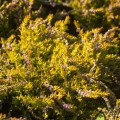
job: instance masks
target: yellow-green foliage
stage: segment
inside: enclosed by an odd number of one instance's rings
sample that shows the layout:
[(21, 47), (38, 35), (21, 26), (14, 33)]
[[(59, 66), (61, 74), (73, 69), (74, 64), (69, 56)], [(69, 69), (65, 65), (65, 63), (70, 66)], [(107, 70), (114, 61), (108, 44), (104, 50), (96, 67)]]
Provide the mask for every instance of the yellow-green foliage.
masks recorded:
[[(68, 12), (58, 10), (54, 15), (50, 14), (47, 17), (47, 10), (44, 11), (41, 0), (21, 0), (12, 2), (6, 1), (0, 8), (0, 74), (0, 98), (2, 101), (9, 102), (11, 112), (18, 110), (22, 112), (20, 114), (29, 120), (33, 118), (42, 120), (46, 119), (47, 120), (76, 120), (95, 119), (96, 114), (102, 111), (108, 120), (116, 120), (120, 115), (120, 99), (120, 73), (120, 32), (119, 25), (120, 21), (119, 14), (119, 1), (115, 0), (103, 0), (99, 1), (89, 0), (75, 0), (71, 1), (67, 0), (63, 3), (62, 0), (54, 0), (49, 3), (54, 9), (56, 2), (58, 2), (71, 7), (73, 9)], [(71, 24), (72, 18), (71, 20), (70, 15), (74, 16), (74, 22), (78, 35), (74, 36), (71, 35), (67, 32)], [(57, 14), (65, 16), (65, 20), (59, 20), (52, 24)], [(5, 118), (4, 114), (0, 114), (1, 119)]]
[[(119, 74), (117, 79), (116, 75), (119, 70), (120, 64), (119, 66), (120, 58), (118, 54), (119, 51), (117, 38), (114, 38), (114, 34), (117, 28), (112, 29), (111, 32), (109, 31), (103, 35), (100, 33), (100, 29), (93, 29), (92, 31), (88, 31), (84, 32), (81, 29), (79, 35), (77, 38), (70, 35), (66, 33), (66, 25), (69, 21), (67, 16), (65, 21), (58, 21), (53, 28), (50, 24), (52, 16), (53, 15), (49, 15), (46, 19), (38, 18), (35, 20), (31, 20), (31, 15), (26, 16), (19, 29), (20, 31), (20, 40), (16, 41), (14, 34), (6, 40), (2, 39), (1, 43), (2, 43), (0, 58), (1, 73), (0, 74), (1, 79), (7, 81), (6, 88), (2, 87), (1, 92), (8, 89), (10, 94), (14, 94), (13, 100), (13, 104), (22, 104), (22, 106), (26, 106), (27, 112), (26, 110), (27, 115), (30, 111), (33, 116), (34, 117), (38, 116), (42, 119), (52, 119), (52, 115), (56, 119), (68, 119), (75, 120), (81, 117), (83, 119), (87, 117), (89, 114), (92, 118), (93, 110), (97, 110), (97, 106), (102, 106), (106, 103), (98, 104), (99, 98), (105, 98), (109, 95), (111, 98), (111, 93), (109, 90), (109, 86), (111, 83), (114, 84), (114, 79), (119, 80)], [(38, 111), (35, 116), (36, 109)], [(113, 86), (113, 91), (115, 88)]]

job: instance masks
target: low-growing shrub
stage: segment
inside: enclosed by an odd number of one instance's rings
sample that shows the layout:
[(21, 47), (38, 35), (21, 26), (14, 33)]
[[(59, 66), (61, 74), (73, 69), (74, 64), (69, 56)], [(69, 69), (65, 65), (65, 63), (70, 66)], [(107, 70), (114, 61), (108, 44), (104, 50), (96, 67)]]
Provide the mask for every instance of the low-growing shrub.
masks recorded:
[(30, 16), (26, 16), (19, 29), (20, 31), (20, 39), (18, 42), (13, 35), (6, 40), (2, 39), (2, 44), (0, 60), (1, 72), (0, 74), (1, 78), (1, 87), (0, 91), (4, 93), (4, 96), (11, 95), (11, 110), (18, 109), (21, 111), (25, 110), (24, 111), (21, 116), (24, 116), (31, 120), (31, 116), (37, 119), (71, 119), (71, 120), (91, 118), (97, 114), (97, 108), (100, 107), (102, 108), (107, 107), (108, 111), (115, 107), (117, 98), (118, 98), (117, 93), (119, 93), (119, 77), (120, 63), (118, 40), (115, 36), (115, 33), (118, 28), (114, 28), (108, 31), (104, 34), (100, 34), (100, 29), (94, 29), (91, 31), (83, 32), (83, 30), (78, 31), (80, 32), (78, 38), (72, 36), (65, 32), (67, 30), (67, 26), (66, 26), (69, 22), (69, 17), (66, 17), (65, 21), (57, 21), (53, 27), (50, 24), (53, 15), (49, 15), (46, 19), (38, 18), (32, 21)]
[(0, 102), (0, 115), (1, 119), (20, 119), (24, 118), (30, 120), (49, 120), (53, 119), (58, 120), (80, 120), (95, 119), (97, 115), (99, 119), (102, 112), (106, 120), (119, 120), (120, 118), (120, 69), (120, 32), (119, 25), (120, 21), (119, 14), (119, 0), (105, 0), (99, 1), (89, 0), (85, 1), (81, 0), (66, 1), (58, 0), (45, 1), (41, 0), (13, 0), (7, 1), (1, 0), (0, 3), (0, 72)]

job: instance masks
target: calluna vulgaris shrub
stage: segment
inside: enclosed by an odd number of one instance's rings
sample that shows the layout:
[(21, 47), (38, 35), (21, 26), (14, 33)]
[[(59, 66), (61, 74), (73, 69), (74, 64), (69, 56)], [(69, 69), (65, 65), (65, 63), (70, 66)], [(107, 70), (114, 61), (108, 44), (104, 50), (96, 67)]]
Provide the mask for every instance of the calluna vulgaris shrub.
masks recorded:
[[(74, 22), (78, 34), (77, 36), (73, 36), (67, 32), (70, 21), (70, 17), (66, 16), (65, 20), (57, 20), (54, 25), (50, 25), (55, 15), (50, 14), (44, 18), (43, 16), (39, 17), (35, 17), (35, 11), (31, 12), (34, 7), (39, 8), (35, 4), (34, 0), (29, 2), (21, 0), (17, 2), (4, 2), (0, 9), (0, 17), (1, 21), (0, 30), (1, 43), (0, 54), (0, 99), (4, 102), (9, 103), (8, 115), (7, 116), (0, 114), (1, 119), (8, 119), (8, 117), (20, 117), (30, 120), (34, 119), (43, 120), (79, 120), (94, 119), (99, 112), (103, 112), (107, 120), (120, 120), (120, 73), (120, 42), (119, 15), (116, 22), (113, 22), (110, 16), (111, 14), (115, 21), (118, 14), (119, 1), (114, 1), (104, 0), (100, 3), (92, 0), (88, 0), (87, 2), (75, 0), (71, 1), (67, 0), (66, 3), (74, 9), (71, 13), (76, 19)], [(17, 9), (23, 5), (33, 3), (30, 9), (23, 7), (23, 12)], [(8, 14), (4, 13), (8, 8), (11, 9)], [(19, 11), (20, 17), (15, 16), (18, 11)], [(9, 22), (12, 18), (18, 21)], [(10, 27), (16, 23), (16, 28)], [(78, 3), (83, 3), (84, 3), (80, 7)], [(111, 11), (108, 15), (108, 7)], [(16, 5), (12, 8), (8, 6)], [(60, 0), (56, 2), (63, 3)], [(113, 7), (110, 9), (110, 5)], [(79, 10), (75, 10), (76, 7)]]

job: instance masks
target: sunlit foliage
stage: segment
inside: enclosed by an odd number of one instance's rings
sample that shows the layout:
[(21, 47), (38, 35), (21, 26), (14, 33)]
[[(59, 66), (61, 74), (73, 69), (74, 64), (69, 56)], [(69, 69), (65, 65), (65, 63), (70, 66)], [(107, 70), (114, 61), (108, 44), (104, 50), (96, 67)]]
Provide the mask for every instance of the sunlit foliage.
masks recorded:
[[(74, 22), (78, 35), (76, 36), (67, 33), (70, 23), (71, 17), (67, 14), (64, 20), (57, 20), (53, 25), (54, 14), (45, 15), (40, 13), (41, 16), (37, 17), (40, 11), (32, 8), (36, 4), (34, 0), (28, 2), (20, 0), (20, 1), (12, 3), (13, 2), (4, 2), (0, 8), (0, 17), (1, 21), (0, 32), (1, 43), (0, 54), (0, 100), (9, 102), (10, 106), (9, 116), (11, 117), (13, 113), (12, 111), (19, 110), (21, 117), (24, 117), (29, 120), (35, 119), (44, 120), (44, 119), (49, 120), (53, 119), (58, 120), (77, 120), (94, 119), (99, 112), (103, 112), (107, 120), (120, 120), (120, 78), (120, 40), (119, 42), (120, 35), (118, 9), (119, 5), (116, 0), (115, 2), (106, 0), (102, 0), (102, 3), (91, 0), (85, 1), (80, 0), (66, 1), (66, 5), (72, 6), (73, 10), (71, 13), (75, 17)], [(14, 15), (19, 11), (18, 8), (22, 6), (23, 6), (19, 17)], [(10, 22), (13, 19), (18, 21), (13, 21), (13, 26), (15, 23), (16, 27), (15, 29)], [(112, 5), (110, 14), (108, 14), (108, 8)], [(112, 21), (114, 16), (118, 23)], [(1, 120), (6, 116), (0, 114)], [(38, 4), (42, 4), (42, 1), (37, 0)], [(54, 2), (65, 3), (62, 0)], [(11, 9), (11, 5), (15, 5), (13, 10)], [(78, 5), (82, 2), (85, 3), (80, 6)], [(25, 7), (28, 4), (29, 8)], [(9, 10), (8, 14), (5, 13)], [(74, 9), (78, 7), (78, 10)]]

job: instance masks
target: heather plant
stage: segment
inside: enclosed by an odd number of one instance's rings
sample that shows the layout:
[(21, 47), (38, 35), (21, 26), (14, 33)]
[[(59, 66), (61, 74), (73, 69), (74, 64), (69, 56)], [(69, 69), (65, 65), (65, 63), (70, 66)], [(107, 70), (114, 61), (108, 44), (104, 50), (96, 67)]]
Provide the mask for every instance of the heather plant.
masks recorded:
[[(111, 120), (120, 120), (120, 80), (120, 46), (119, 11), (119, 1), (115, 0), (102, 0), (101, 2), (92, 0), (84, 1), (80, 0), (66, 1), (58, 0), (44, 1), (26, 0), (14, 1), (10, 1), (4, 2), (0, 8), (0, 36), (1, 40), (0, 55), (0, 100), (5, 103), (9, 103), (7, 115), (0, 114), (1, 119), (7, 119), (10, 117), (21, 117), (30, 120), (34, 119), (43, 120), (48, 120), (52, 119), (59, 120), (79, 120), (95, 119), (97, 115), (103, 113), (106, 119)], [(63, 4), (73, 10), (66, 11), (58, 9), (55, 14), (49, 14), (44, 6), (47, 5), (54, 9), (55, 5), (59, 8)], [(76, 27), (76, 31), (78, 34), (74, 36), (68, 33), (68, 30), (71, 26), (71, 19), (70, 15), (74, 15), (73, 20)], [(64, 15), (65, 20), (59, 20), (63, 17)], [(55, 20), (56, 16), (60, 19)]]
[[(30, 119), (30, 113), (34, 118), (39, 119), (83, 119), (95, 117), (95, 114), (97, 114), (97, 108), (103, 108), (105, 107), (108, 111), (115, 107), (118, 98), (117, 94), (120, 90), (115, 88), (119, 87), (119, 74), (117, 74), (119, 71), (119, 64), (120, 60), (118, 52), (119, 52), (118, 39), (114, 37), (115, 31), (119, 28), (114, 28), (103, 35), (101, 34), (99, 29), (94, 29), (91, 31), (84, 32), (81, 30), (78, 38), (72, 36), (66, 33), (67, 27), (66, 25), (69, 23), (69, 17), (66, 17), (65, 21), (57, 21), (53, 27), (50, 24), (52, 19), (52, 15), (50, 15), (45, 19), (40, 18), (32, 21), (30, 16), (26, 16), (19, 29), (20, 31), (20, 41), (16, 40), (14, 34), (6, 40), (2, 39), (1, 57), (0, 61), (1, 69), (1, 86), (1, 92), (5, 92), (6, 89), (8, 93), (4, 95), (6, 96), (8, 95), (12, 96), (11, 103), (12, 105), (10, 109), (12, 110), (17, 109), (21, 110), (26, 109), (26, 111), (22, 115)], [(114, 83), (116, 85), (111, 87)], [(17, 108), (19, 104), (21, 107)], [(97, 104), (99, 100), (100, 104)]]

